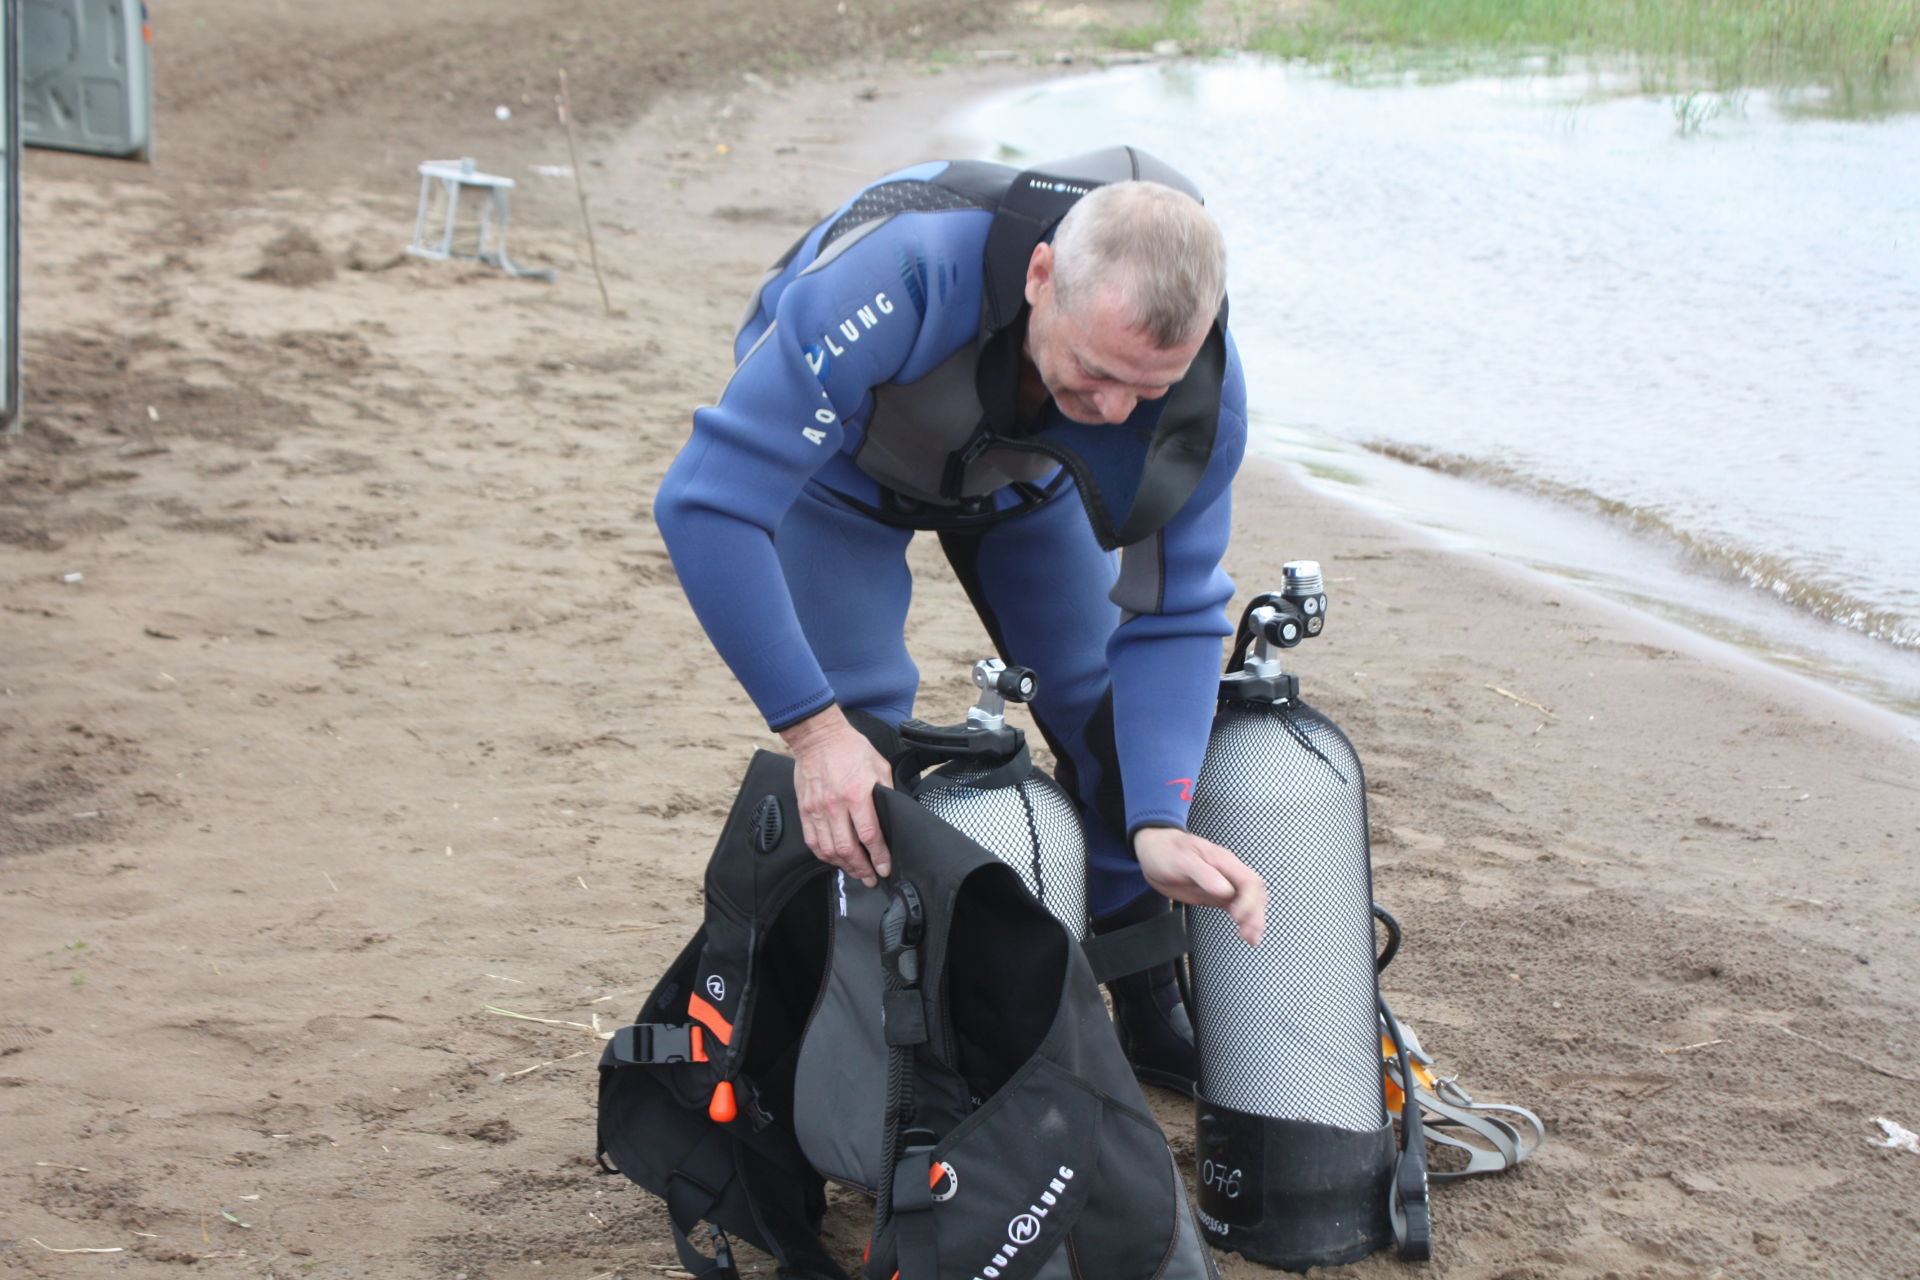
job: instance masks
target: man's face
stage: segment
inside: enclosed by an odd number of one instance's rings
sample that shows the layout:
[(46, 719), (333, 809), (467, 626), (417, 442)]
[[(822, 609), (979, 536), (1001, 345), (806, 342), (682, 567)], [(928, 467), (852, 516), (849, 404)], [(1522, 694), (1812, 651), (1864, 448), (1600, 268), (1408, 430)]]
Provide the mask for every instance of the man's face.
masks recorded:
[(1139, 402), (1159, 399), (1184, 376), (1205, 340), (1205, 327), (1188, 342), (1171, 349), (1160, 348), (1135, 328), (1119, 289), (1100, 285), (1077, 296), (1072, 311), (1059, 306), (1054, 290), (1052, 246), (1044, 243), (1036, 247), (1029, 265), (1025, 294), (1030, 310), (1025, 351), (1062, 414), (1077, 422), (1118, 424), (1127, 420)]

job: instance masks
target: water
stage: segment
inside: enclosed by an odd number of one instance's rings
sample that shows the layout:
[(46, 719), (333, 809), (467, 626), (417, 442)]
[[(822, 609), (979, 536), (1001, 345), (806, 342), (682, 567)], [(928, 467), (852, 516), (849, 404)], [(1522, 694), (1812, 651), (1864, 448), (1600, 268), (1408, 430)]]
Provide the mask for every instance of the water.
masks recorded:
[(1519, 76), (1435, 85), (1347, 82), (1318, 69), (1251, 60), (1131, 67), (1021, 92), (980, 106), (963, 124), (992, 157), (1022, 164), (1128, 140), (1178, 165), (1201, 185), (1230, 239), (1233, 323), (1248, 370), (1257, 449), (1301, 465), (1312, 478), (1464, 540), (1567, 575), (1912, 714), (1920, 711), (1920, 170), (1920, 117), (1851, 122), (1792, 113), (1764, 93), (1679, 100), (1629, 92), (1597, 75)]

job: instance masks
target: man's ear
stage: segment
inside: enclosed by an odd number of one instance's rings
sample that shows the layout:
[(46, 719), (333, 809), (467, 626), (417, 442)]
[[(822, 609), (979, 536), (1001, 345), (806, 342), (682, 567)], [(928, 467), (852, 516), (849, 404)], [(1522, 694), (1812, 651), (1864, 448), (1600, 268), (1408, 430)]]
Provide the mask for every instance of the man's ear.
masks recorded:
[(1029, 306), (1037, 306), (1043, 288), (1050, 288), (1052, 283), (1054, 261), (1051, 243), (1043, 242), (1036, 245), (1029, 260), (1024, 290), (1024, 297)]

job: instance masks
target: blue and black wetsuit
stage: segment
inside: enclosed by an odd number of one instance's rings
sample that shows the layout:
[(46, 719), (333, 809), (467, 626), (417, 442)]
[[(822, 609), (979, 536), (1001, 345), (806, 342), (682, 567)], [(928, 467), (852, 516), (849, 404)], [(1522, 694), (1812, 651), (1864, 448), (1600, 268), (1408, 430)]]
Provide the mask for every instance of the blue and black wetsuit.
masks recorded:
[[(935, 162), (894, 173), (865, 189), (800, 240), (755, 291), (736, 340), (737, 369), (716, 404), (696, 411), (692, 436), (661, 485), (654, 511), (688, 598), (718, 649), (772, 727), (780, 730), (837, 703), (895, 721), (910, 715), (919, 677), (903, 638), (912, 581), (903, 553), (916, 530), (933, 530), (1001, 655), (1040, 674), (1034, 717), (1057, 758), (1060, 779), (1088, 810), (1090, 905), (1097, 916), (1131, 902), (1145, 889), (1129, 841), (1142, 825), (1183, 825), (1210, 728), (1231, 583), (1219, 567), (1229, 531), (1229, 486), (1245, 445), (1245, 384), (1222, 314), (1184, 381), (1116, 426), (1073, 423), (1048, 404), (1039, 423), (1019, 423), (1014, 409), (1026, 315), (1021, 291), (1030, 252), (1077, 197), (1100, 182), (1141, 176), (1191, 190), (1176, 173), (1126, 147), (1022, 173), (980, 162)], [(752, 608), (753, 627), (737, 624), (742, 605)]]

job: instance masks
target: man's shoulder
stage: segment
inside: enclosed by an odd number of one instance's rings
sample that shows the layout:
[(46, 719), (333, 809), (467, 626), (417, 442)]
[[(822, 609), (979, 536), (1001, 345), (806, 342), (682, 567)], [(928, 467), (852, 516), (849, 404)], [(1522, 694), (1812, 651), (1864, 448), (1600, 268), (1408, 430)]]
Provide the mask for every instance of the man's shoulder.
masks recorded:
[[(991, 217), (1013, 171), (984, 161), (935, 161), (888, 173), (864, 188), (825, 221), (815, 247), (816, 263), (827, 262), (852, 245), (843, 242), (886, 230), (895, 236), (959, 244), (984, 241)], [(956, 214), (960, 217), (902, 217), (913, 214)]]

